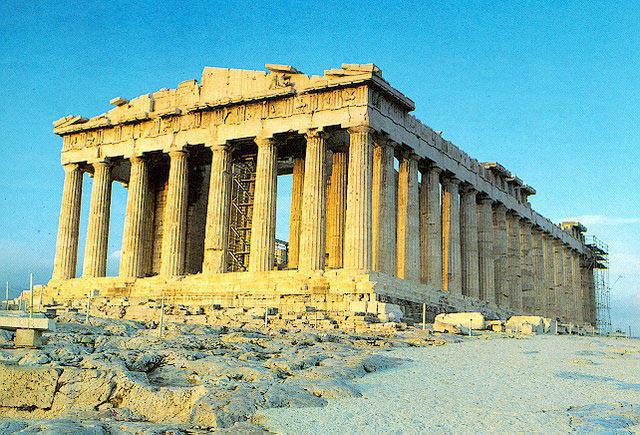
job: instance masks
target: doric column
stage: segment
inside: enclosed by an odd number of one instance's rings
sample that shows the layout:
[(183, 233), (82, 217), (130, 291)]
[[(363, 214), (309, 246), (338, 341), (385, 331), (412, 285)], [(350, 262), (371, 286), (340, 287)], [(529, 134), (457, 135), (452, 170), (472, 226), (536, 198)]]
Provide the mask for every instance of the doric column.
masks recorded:
[(388, 274), (392, 276), (396, 274), (396, 254), (394, 216), (395, 211), (394, 194), (395, 179), (394, 166), (394, 147), (388, 139), (383, 137), (377, 137), (374, 143), (372, 187), (372, 270)]
[(494, 236), (492, 199), (486, 196), (479, 199), (478, 210), (478, 242), (479, 276), (479, 283), (480, 299), (490, 303), (496, 303), (495, 286)]
[(254, 201), (252, 220), (249, 271), (255, 272), (272, 270), (274, 265), (276, 217), (277, 185), (277, 152), (276, 143), (273, 138), (256, 138), (256, 143), (258, 147)]
[(347, 203), (345, 227), (344, 258), (344, 268), (363, 273), (370, 273), (372, 256), (371, 247), (372, 195), (371, 191), (372, 181), (372, 159), (373, 149), (371, 139), (371, 129), (368, 125), (349, 128), (349, 134), (350, 140), (349, 153), (347, 197)]
[(230, 213), (231, 178), (231, 150), (226, 144), (211, 146), (212, 154), (207, 209), (204, 250), (204, 257), (202, 270), (204, 274), (221, 273), (226, 272), (227, 260), (229, 217)]
[(161, 275), (169, 277), (183, 275), (185, 270), (186, 240), (188, 201), (188, 153), (184, 150), (174, 150), (169, 153), (170, 165), (163, 225), (161, 257)]
[(326, 165), (326, 146), (323, 133), (313, 129), (306, 134), (307, 143), (306, 148), (304, 184), (303, 189), (302, 218), (301, 225), (299, 269), (308, 272), (324, 269), (325, 264), (326, 220)]
[(521, 272), (522, 310), (527, 314), (532, 314), (534, 310), (534, 291), (533, 268), (532, 243), (532, 223), (527, 219), (520, 219), (520, 268)]
[(444, 177), (442, 185), (442, 247), (443, 269), (443, 291), (456, 295), (462, 295), (462, 284), (461, 277), (462, 273), (461, 262), (460, 231), (460, 218), (459, 187), (460, 181), (452, 177)]
[(554, 308), (553, 312), (555, 317), (564, 318), (564, 308), (565, 304), (564, 297), (564, 253), (563, 244), (560, 240), (554, 239), (553, 242), (554, 266)]
[(547, 317), (552, 318), (556, 316), (556, 297), (555, 274), (555, 261), (553, 237), (549, 234), (543, 232), (543, 249), (544, 261), (545, 277), (544, 300), (544, 315)]
[(327, 263), (327, 267), (334, 268), (343, 268), (343, 262), (345, 218), (347, 191), (347, 153), (343, 151), (334, 151), (332, 157), (332, 166), (327, 203), (327, 250), (328, 254)]
[(584, 282), (585, 282), (585, 290), (588, 294), (586, 310), (586, 321), (593, 325), (595, 327), (597, 323), (596, 295), (595, 292), (595, 281), (594, 270), (591, 266), (587, 265), (586, 270)]
[(509, 286), (507, 253), (508, 247), (507, 208), (502, 204), (496, 204), (494, 207), (494, 256), (495, 261), (494, 266), (495, 275), (496, 303), (501, 306), (505, 307), (509, 307), (510, 303), (510, 290)]
[(440, 188), (440, 179), (441, 169), (431, 163), (428, 168), (422, 175), (422, 180), (420, 190), (420, 219), (421, 281), (433, 286), (436, 290), (441, 290), (443, 281), (442, 240), (442, 222)]
[(462, 290), (464, 295), (477, 299), (480, 297), (479, 268), (478, 235), (477, 191), (470, 186), (466, 185), (461, 190), (460, 204), (461, 226), (461, 249), (462, 271)]
[(141, 156), (132, 156), (130, 159), (131, 166), (130, 177), (128, 185), (128, 191), (126, 212), (123, 233), (122, 252), (119, 275), (122, 277), (139, 277), (143, 276), (143, 267), (144, 253), (143, 255), (146, 218), (147, 212), (146, 207), (149, 201), (149, 181), (148, 166), (146, 160)]
[(81, 209), (82, 183), (82, 171), (78, 164), (71, 163), (64, 165), (65, 176), (61, 206), (53, 274), (51, 278), (60, 280), (75, 278), (76, 274), (78, 247), (80, 213)]
[(537, 226), (532, 233), (532, 250), (533, 272), (533, 313), (542, 316), (546, 315), (545, 296), (545, 291), (547, 286), (546, 281), (544, 254), (544, 242), (543, 233)]
[(573, 307), (574, 319), (576, 323), (580, 324), (584, 321), (582, 312), (583, 300), (581, 289), (582, 288), (581, 281), (580, 260), (579, 255), (576, 251), (572, 251), (572, 278), (574, 301)]
[(572, 273), (573, 275), (572, 266), (571, 250), (566, 244), (563, 248), (563, 263), (564, 274), (563, 287), (564, 293), (562, 311), (565, 322), (573, 322), (574, 308), (573, 306), (574, 302), (573, 290)]
[(300, 234), (301, 230), (302, 202), (303, 198), (303, 191), (305, 168), (305, 158), (297, 155), (293, 160), (292, 190), (290, 214), (290, 237), (288, 249), (288, 267), (293, 269), (298, 268), (299, 264)]
[(418, 282), (420, 278), (420, 250), (419, 227), (419, 197), (418, 174), (418, 157), (414, 155), (405, 155), (401, 158), (399, 169), (397, 219), (397, 277)]
[(83, 276), (87, 278), (96, 277), (102, 277), (106, 276), (106, 270), (108, 250), (108, 243), (112, 182), (110, 170), (110, 163), (102, 161), (93, 163), (94, 173), (94, 177), (90, 205), (88, 225), (84, 259)]
[(510, 302), (510, 308), (519, 311), (522, 309), (522, 299), (520, 247), (520, 226), (519, 217), (515, 214), (507, 213), (508, 238), (507, 261), (508, 266), (507, 270), (508, 280), (508, 284), (510, 292), (509, 298)]

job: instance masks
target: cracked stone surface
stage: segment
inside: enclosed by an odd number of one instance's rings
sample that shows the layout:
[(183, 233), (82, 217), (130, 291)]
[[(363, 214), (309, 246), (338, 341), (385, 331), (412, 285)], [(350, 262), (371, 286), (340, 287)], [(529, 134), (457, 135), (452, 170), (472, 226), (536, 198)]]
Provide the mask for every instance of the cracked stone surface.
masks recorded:
[(42, 431), (76, 433), (139, 433), (142, 427), (145, 433), (200, 431), (262, 432), (264, 428), (253, 417), (259, 409), (286, 407), (296, 408), (325, 406), (331, 399), (360, 397), (361, 393), (354, 380), (371, 373), (399, 365), (403, 359), (387, 356), (389, 350), (402, 347), (442, 344), (446, 341), (427, 332), (413, 330), (387, 336), (362, 335), (314, 330), (246, 329), (202, 325), (168, 324), (161, 339), (156, 323), (94, 318), (89, 325), (83, 324), (83, 316), (67, 313), (58, 319), (57, 331), (45, 334), (46, 344), (42, 349), (0, 348), (0, 433)]

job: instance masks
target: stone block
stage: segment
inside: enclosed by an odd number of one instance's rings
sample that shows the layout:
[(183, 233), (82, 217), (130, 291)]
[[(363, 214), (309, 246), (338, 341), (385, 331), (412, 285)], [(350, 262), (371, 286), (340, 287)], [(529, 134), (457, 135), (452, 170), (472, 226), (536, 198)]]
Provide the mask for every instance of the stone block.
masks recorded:
[(435, 319), (436, 322), (445, 323), (455, 325), (463, 325), (464, 327), (476, 330), (481, 330), (485, 329), (485, 319), (481, 312), (459, 312), (457, 313), (442, 313), (437, 315)]
[(19, 347), (40, 347), (43, 345), (42, 332), (41, 330), (33, 329), (17, 329), (15, 335), (14, 342), (14, 346)]
[(504, 332), (505, 328), (504, 327), (504, 323), (500, 320), (489, 320), (491, 321), (487, 321), (487, 328), (494, 332)]
[(25, 408), (30, 408), (32, 407), (44, 409), (50, 408), (53, 402), (56, 386), (58, 382), (59, 374), (57, 370), (52, 368), (38, 367), (30, 367), (6, 365), (0, 364), (0, 407)]
[(441, 321), (436, 320), (433, 324), (433, 332), (448, 333), (459, 334), (462, 332), (461, 331), (458, 325), (440, 322)]
[(512, 332), (516, 332), (527, 333), (526, 331), (532, 331), (528, 333), (534, 333), (538, 334), (545, 332), (545, 323), (543, 318), (539, 316), (511, 316), (506, 323), (506, 329)]
[(350, 311), (357, 313), (367, 313), (367, 301), (352, 301), (350, 304)]
[(378, 308), (378, 316), (382, 322), (399, 322), (403, 319), (404, 315), (400, 306), (395, 304), (387, 303), (383, 303), (381, 302), (377, 304)]

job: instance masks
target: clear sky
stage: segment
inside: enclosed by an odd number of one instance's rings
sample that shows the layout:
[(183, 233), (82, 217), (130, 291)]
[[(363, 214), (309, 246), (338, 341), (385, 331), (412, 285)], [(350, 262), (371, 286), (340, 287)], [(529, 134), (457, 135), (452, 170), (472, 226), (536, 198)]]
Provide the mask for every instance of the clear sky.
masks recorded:
[[(0, 281), (9, 280), (16, 289), (28, 285), (28, 273), (33, 270), (36, 283), (45, 283), (51, 275), (63, 176), (59, 163), (61, 140), (52, 134), (52, 121), (68, 114), (96, 115), (109, 109), (108, 100), (116, 96), (130, 98), (200, 76), (204, 66), (262, 69), (265, 63), (292, 64), (310, 75), (346, 63), (377, 63), (390, 83), (417, 102), (416, 116), (481, 161), (498, 161), (539, 191), (532, 199), (533, 207), (554, 221), (577, 217), (610, 246), (612, 282), (621, 275), (613, 290), (613, 324), (640, 332), (640, 190), (637, 183), (640, 136), (640, 2), (510, 2), (470, 1), (450, 2), (250, 1), (70, 2), (4, 0), (0, 4), (0, 172)], [(121, 185), (114, 186), (109, 271), (116, 273), (126, 195)], [(83, 204), (86, 217), (90, 187), (87, 179)], [(87, 219), (83, 221), (80, 250), (82, 254)], [(287, 186), (283, 186), (281, 201), (285, 211)]]

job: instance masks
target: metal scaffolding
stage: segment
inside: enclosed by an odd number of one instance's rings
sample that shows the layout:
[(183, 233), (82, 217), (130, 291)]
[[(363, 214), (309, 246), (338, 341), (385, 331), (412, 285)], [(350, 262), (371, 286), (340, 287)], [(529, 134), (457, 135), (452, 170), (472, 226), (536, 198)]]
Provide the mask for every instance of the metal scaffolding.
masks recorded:
[(252, 213), (253, 209), (256, 163), (256, 154), (250, 154), (235, 159), (232, 165), (232, 174), (231, 201), (229, 226), (228, 256), (227, 261), (228, 271), (246, 271), (249, 264)]
[(610, 309), (610, 290), (609, 273), (608, 246), (596, 237), (592, 235), (587, 244), (593, 254), (591, 267), (594, 273), (595, 295), (596, 319), (596, 328), (600, 334), (610, 334), (612, 331)]

